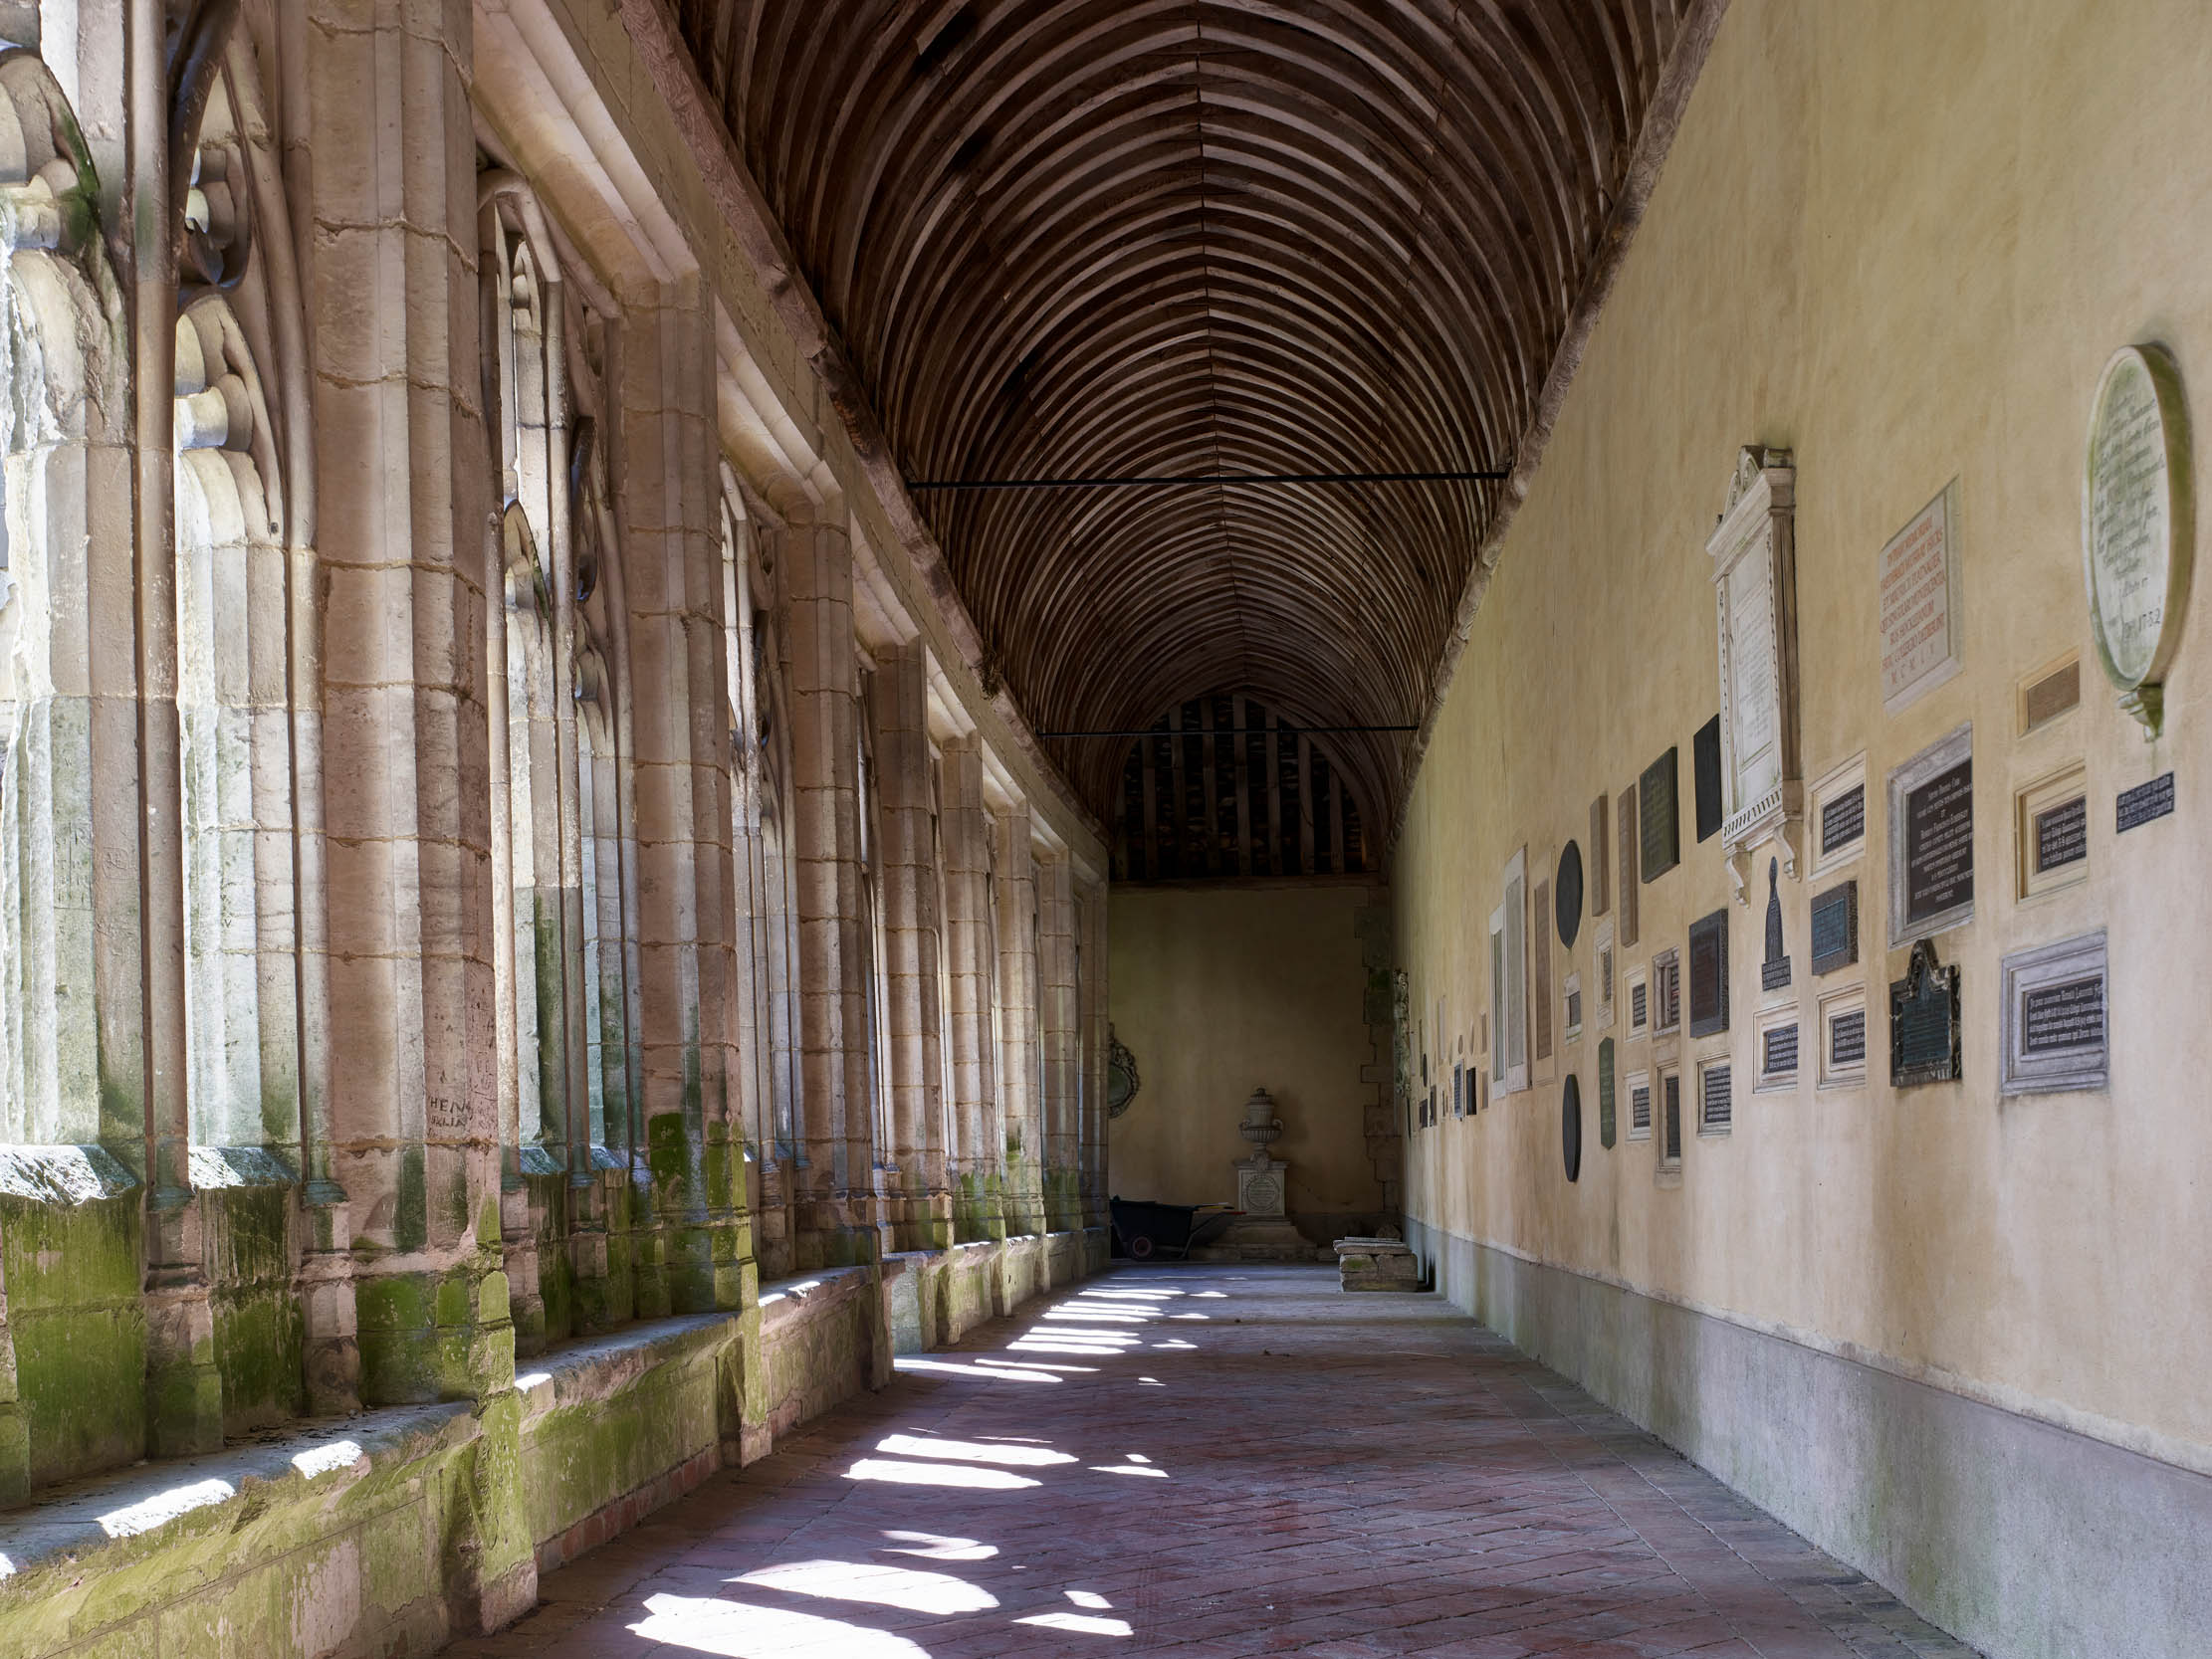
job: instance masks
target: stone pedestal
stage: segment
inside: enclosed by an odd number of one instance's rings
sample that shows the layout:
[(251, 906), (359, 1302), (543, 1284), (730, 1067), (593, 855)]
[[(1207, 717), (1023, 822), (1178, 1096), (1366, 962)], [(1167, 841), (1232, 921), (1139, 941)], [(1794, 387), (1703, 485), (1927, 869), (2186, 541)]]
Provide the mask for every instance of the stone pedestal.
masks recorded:
[(1334, 1247), (1340, 1270), (1341, 1289), (1345, 1291), (1384, 1291), (1417, 1292), (1422, 1289), (1420, 1264), (1409, 1246), (1397, 1238), (1349, 1237), (1337, 1240)]

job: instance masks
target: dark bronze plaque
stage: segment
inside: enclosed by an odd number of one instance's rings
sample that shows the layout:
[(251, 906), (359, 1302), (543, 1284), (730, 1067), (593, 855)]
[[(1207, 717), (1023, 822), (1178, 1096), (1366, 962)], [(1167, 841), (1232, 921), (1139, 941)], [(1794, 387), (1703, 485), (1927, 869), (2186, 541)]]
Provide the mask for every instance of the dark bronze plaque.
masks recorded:
[(1693, 783), (1697, 841), (1701, 843), (1721, 830), (1723, 818), (1720, 729), (1717, 714), (1693, 735)]
[(1811, 914), (1811, 969), (1818, 976), (1858, 961), (1858, 883), (1853, 879), (1813, 899)]
[(2094, 974), (2025, 991), (2022, 1000), (2022, 1052), (2030, 1056), (2101, 1046), (2104, 1040), (2104, 976)]
[(1794, 1072), (1798, 1066), (1799, 1028), (1795, 1023), (1768, 1028), (1762, 1035), (1762, 1075), (1771, 1077)]
[(1904, 1087), (1957, 1080), (1961, 1074), (1960, 1055), (1958, 966), (1938, 964), (1932, 941), (1924, 938), (1914, 943), (1906, 977), (1890, 984), (1889, 1008), (1892, 1087)]
[(1455, 1117), (1464, 1117), (1466, 1112), (1466, 1100), (1465, 1091), (1466, 1077), (1464, 1065), (1456, 1062), (1453, 1067), (1453, 1101)]
[(1732, 1067), (1726, 1063), (1715, 1063), (1705, 1067), (1701, 1074), (1701, 1127), (1708, 1129), (1727, 1127), (1732, 1123)]
[(1582, 1146), (1581, 1103), (1578, 1077), (1570, 1073), (1564, 1081), (1562, 1096), (1562, 1138), (1563, 1159), (1566, 1176), (1570, 1182), (1578, 1181)]
[(1646, 1025), (1648, 1018), (1648, 985), (1640, 981), (1631, 988), (1631, 1019), (1632, 1029), (1640, 1028)]
[(1616, 838), (1619, 858), (1618, 905), (1618, 941), (1623, 950), (1635, 946), (1639, 940), (1639, 790), (1632, 785), (1617, 798), (1618, 833)]
[(1863, 782), (1849, 791), (1824, 802), (1821, 809), (1820, 836), (1821, 853), (1824, 857), (1848, 846), (1863, 836), (1866, 816), (1866, 788)]
[(1971, 903), (1973, 896), (1973, 837), (1972, 760), (1970, 755), (1909, 791), (1904, 797), (1905, 919), (1908, 926)]
[(2082, 795), (2038, 814), (2035, 819), (2036, 869), (2039, 874), (2081, 861), (2087, 857), (2087, 798)]
[(1571, 948), (1578, 936), (1584, 897), (1584, 873), (1582, 855), (1577, 843), (1570, 839), (1561, 854), (1554, 887), (1555, 917), (1562, 944)]
[(1651, 1088), (1647, 1083), (1631, 1089), (1630, 1113), (1632, 1134), (1649, 1135), (1651, 1128)]
[(1610, 1150), (1616, 1143), (1617, 1088), (1615, 1065), (1615, 1042), (1611, 1037), (1601, 1040), (1598, 1049), (1599, 1103), (1600, 1137), (1602, 1146)]
[(2123, 833), (2173, 812), (2175, 808), (2174, 773), (2168, 773), (2123, 792), (2116, 799), (2116, 832)]
[(1594, 918), (1606, 915), (1609, 906), (1611, 807), (1610, 799), (1601, 793), (1592, 804), (1590, 814), (1588, 875), (1590, 915)]
[(1692, 924), (1689, 933), (1689, 1004), (1690, 1036), (1700, 1037), (1728, 1030), (1729, 1022), (1728, 948), (1727, 913), (1724, 908)]
[(1837, 1069), (1863, 1064), (1866, 1058), (1867, 1014), (1862, 1007), (1838, 1015), (1830, 1024), (1830, 1066)]
[(1678, 1161), (1681, 1155), (1680, 1101), (1679, 1074), (1667, 1074), (1662, 1083), (1663, 1156), (1670, 1161)]
[(1671, 747), (1642, 773), (1638, 790), (1640, 821), (1641, 880), (1648, 885), (1679, 863), (1677, 779), (1677, 750)]

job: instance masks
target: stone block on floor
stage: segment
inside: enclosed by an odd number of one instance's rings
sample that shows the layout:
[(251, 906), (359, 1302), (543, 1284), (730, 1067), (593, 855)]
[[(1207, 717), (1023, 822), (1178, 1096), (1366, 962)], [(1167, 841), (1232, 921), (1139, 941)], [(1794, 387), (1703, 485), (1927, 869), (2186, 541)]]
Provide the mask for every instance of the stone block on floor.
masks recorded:
[(1371, 1237), (1349, 1237), (1337, 1240), (1334, 1247), (1339, 1266), (1342, 1291), (1385, 1291), (1418, 1292), (1423, 1288), (1420, 1264), (1410, 1247), (1399, 1239)]

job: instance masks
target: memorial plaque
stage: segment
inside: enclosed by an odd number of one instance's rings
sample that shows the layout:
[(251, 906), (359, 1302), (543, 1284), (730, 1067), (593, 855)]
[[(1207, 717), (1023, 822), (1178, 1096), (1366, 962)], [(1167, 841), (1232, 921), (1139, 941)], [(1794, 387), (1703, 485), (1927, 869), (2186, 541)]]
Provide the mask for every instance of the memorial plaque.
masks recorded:
[(1822, 804), (1820, 827), (1820, 850), (1823, 857), (1832, 856), (1862, 839), (1865, 833), (1866, 805), (1865, 784), (1861, 783), (1848, 791)]
[(1716, 715), (1693, 735), (1693, 779), (1696, 841), (1702, 843), (1720, 831), (1723, 822), (1720, 718)]
[(1906, 976), (1890, 984), (1889, 1005), (1890, 1037), (1890, 1082), (1895, 1088), (1958, 1080), (1961, 1075), (1958, 966), (1939, 964), (1932, 941), (1923, 937), (1914, 943)]
[(1578, 844), (1570, 839), (1561, 854), (1556, 876), (1554, 895), (1555, 918), (1562, 944), (1571, 948), (1579, 933), (1584, 895), (1584, 875), (1582, 855)]
[(2008, 955), (2002, 962), (2001, 1095), (2103, 1089), (2108, 1085), (2106, 934), (2101, 931)]
[(1453, 1100), (1455, 1117), (1464, 1117), (1466, 1113), (1465, 1092), (1465, 1069), (1463, 1064), (1455, 1062), (1453, 1068)]
[(1725, 910), (1712, 913), (1692, 924), (1689, 933), (1689, 994), (1690, 1036), (1700, 1037), (1726, 1031), (1729, 1024), (1728, 948), (1727, 914)]
[(1678, 1162), (1681, 1156), (1680, 1096), (1680, 1082), (1678, 1073), (1669, 1073), (1663, 1077), (1661, 1090), (1662, 1108), (1663, 1158), (1669, 1162)]
[(1879, 592), (1882, 691), (1885, 712), (1894, 714), (1957, 671), (1961, 661), (1958, 560), (1955, 533), (1955, 480), (1892, 538), (1880, 555)]
[(1638, 789), (1632, 785), (1617, 798), (1618, 832), (1616, 839), (1619, 859), (1618, 906), (1619, 942), (1625, 950), (1639, 943), (1639, 885), (1638, 858), (1640, 849)]
[(1653, 1024), (1656, 1031), (1662, 1033), (1676, 1030), (1680, 1022), (1680, 964), (1677, 951), (1670, 948), (1654, 956), (1651, 967)]
[(1590, 811), (1588, 874), (1590, 915), (1594, 918), (1605, 916), (1609, 908), (1611, 804), (1608, 796), (1602, 794), (1593, 801)]
[(2035, 815), (2035, 867), (2038, 873), (2052, 871), (2084, 860), (2088, 857), (2087, 796), (2076, 797)]
[(1859, 961), (1858, 882), (1853, 879), (1814, 898), (1811, 913), (1811, 970), (1817, 977)]
[(2030, 1057), (2074, 1050), (2102, 1043), (2104, 1026), (2104, 981), (2102, 975), (2093, 975), (2027, 991), (2022, 997), (2022, 1053)]
[(1803, 810), (1798, 734), (1793, 464), (1789, 452), (1752, 446), (1739, 451), (1726, 508), (1707, 545), (1713, 568), (1719, 662), (1720, 714), (1698, 735), (1694, 746), (1698, 841), (1718, 833), (1740, 892), (1749, 872), (1735, 863), (1764, 837), (1797, 819)]
[(1970, 756), (1905, 794), (1906, 921), (1916, 924), (1971, 902), (1973, 895), (1973, 855), (1972, 764)]
[(2126, 346), (2111, 357), (2097, 388), (2087, 454), (2083, 509), (2084, 565), (2093, 634), (2105, 675), (2120, 694), (2121, 706), (2156, 736), (2162, 726), (2162, 680), (2174, 652), (2187, 596), (2193, 528), (2188, 482), (2189, 448), (2180, 382), (2171, 358), (2155, 346)]
[(1839, 1070), (1865, 1064), (1867, 1048), (1867, 1013), (1861, 1008), (1839, 1013), (1830, 1023), (1830, 1066)]
[(1617, 1096), (1615, 1043), (1612, 1038), (1601, 1039), (1598, 1049), (1599, 1110), (1601, 1146), (1610, 1150), (1616, 1143)]
[(1630, 1134), (1632, 1139), (1648, 1139), (1652, 1130), (1652, 1093), (1648, 1080), (1637, 1079), (1630, 1083)]
[(2175, 809), (2174, 774), (2170, 771), (2145, 783), (2121, 792), (2116, 799), (2116, 833), (2124, 833), (2172, 813)]
[(1582, 1142), (1581, 1103), (1578, 1077), (1570, 1073), (1565, 1079), (1562, 1090), (1562, 1141), (1563, 1162), (1567, 1180), (1572, 1183), (1579, 1179)]
[(1649, 1023), (1648, 987), (1645, 981), (1639, 980), (1631, 986), (1631, 1022), (1633, 1030), (1643, 1030)]
[(1551, 929), (1545, 923), (1550, 907), (1550, 883), (1540, 880), (1534, 889), (1533, 904), (1538, 923), (1533, 937), (1533, 1057), (1540, 1062), (1551, 1057), (1553, 1045), (1553, 1018), (1551, 963)]
[(1679, 860), (1677, 783), (1677, 750), (1671, 747), (1642, 773), (1639, 784), (1641, 881), (1648, 885), (1676, 866)]
[(1974, 915), (1974, 811), (1971, 726), (1962, 726), (1889, 773), (1887, 786), (1888, 818), (1889, 942), (1898, 948), (1914, 939), (1966, 924)]
[(1778, 860), (1770, 857), (1769, 866), (1770, 890), (1765, 919), (1765, 952), (1761, 965), (1761, 984), (1764, 991), (1785, 989), (1792, 981), (1792, 964), (1784, 948), (1784, 924), (1778, 889)]
[(1799, 1026), (1793, 1022), (1767, 1028), (1762, 1034), (1761, 1070), (1764, 1077), (1775, 1078), (1794, 1074), (1798, 1068)]
[(2080, 699), (2080, 666), (2078, 661), (2068, 661), (2059, 667), (2038, 677), (2023, 689), (2021, 697), (2021, 726), (2023, 734), (2036, 729), (2078, 707)]
[(1565, 1008), (1565, 1035), (1571, 1039), (1579, 1036), (1583, 1022), (1582, 995), (1578, 975), (1570, 974), (1566, 980), (1564, 996)]
[(1709, 1132), (1728, 1128), (1732, 1123), (1732, 1068), (1726, 1061), (1707, 1064), (1701, 1071), (1701, 1129)]

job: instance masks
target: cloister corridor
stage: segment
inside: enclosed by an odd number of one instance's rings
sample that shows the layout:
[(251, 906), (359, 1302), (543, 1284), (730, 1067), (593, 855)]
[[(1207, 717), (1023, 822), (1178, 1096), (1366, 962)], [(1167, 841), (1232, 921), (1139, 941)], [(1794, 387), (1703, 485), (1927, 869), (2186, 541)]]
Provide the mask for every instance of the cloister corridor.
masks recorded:
[(1327, 1267), (1119, 1270), (980, 1328), (956, 1348), (899, 1359), (897, 1380), (818, 1419), (759, 1464), (722, 1474), (621, 1537), (544, 1578), (538, 1610), (498, 1635), (456, 1645), (454, 1659), (680, 1659), (684, 1654), (878, 1659), (998, 1655), (1424, 1655), (1455, 1659), (1678, 1654), (1770, 1659), (1889, 1659), (1969, 1655), (1894, 1600), (1434, 1295), (1345, 1296)]

